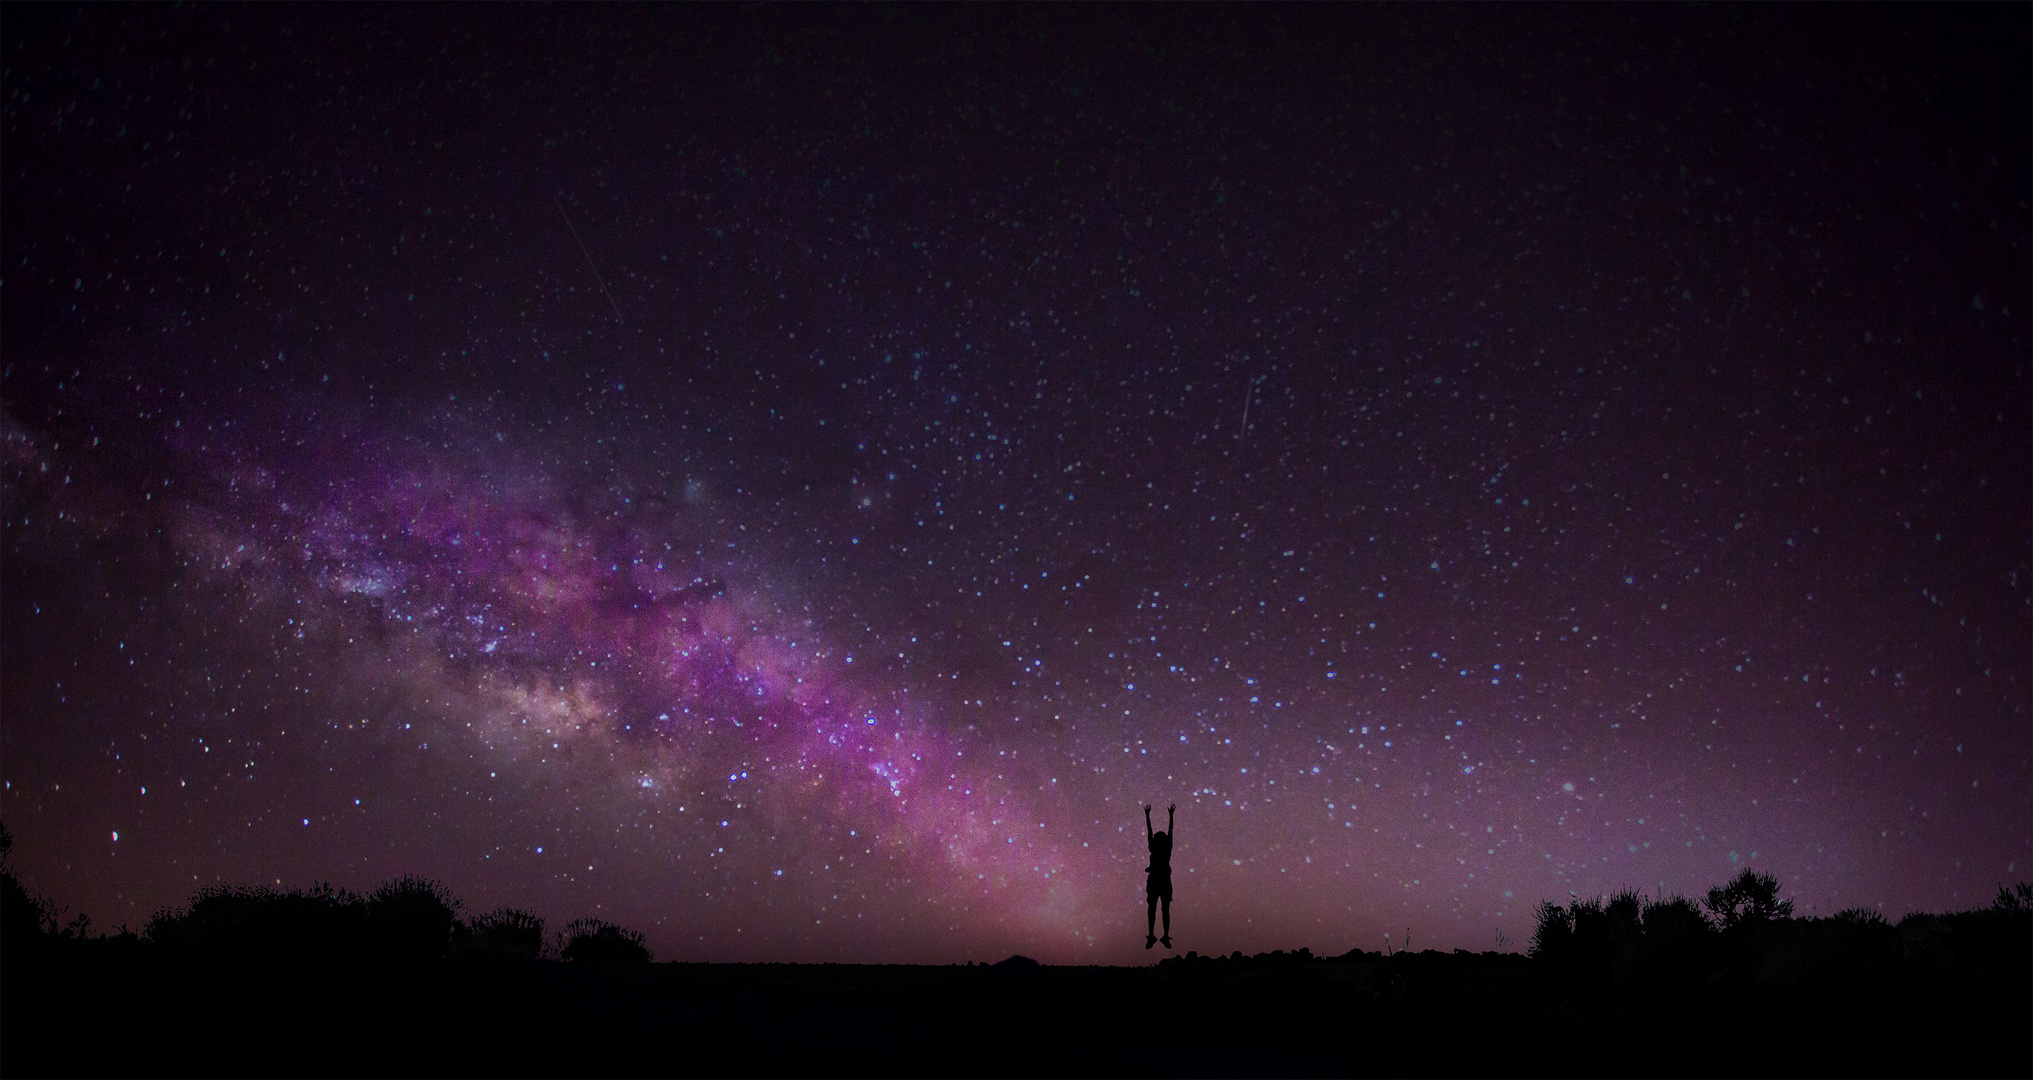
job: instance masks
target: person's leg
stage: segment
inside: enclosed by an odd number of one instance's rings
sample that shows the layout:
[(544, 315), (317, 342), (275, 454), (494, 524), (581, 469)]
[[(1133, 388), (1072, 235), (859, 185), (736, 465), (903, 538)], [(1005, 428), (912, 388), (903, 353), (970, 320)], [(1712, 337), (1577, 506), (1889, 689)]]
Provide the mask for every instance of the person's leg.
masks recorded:
[(1154, 895), (1147, 895), (1147, 950), (1156, 942), (1155, 927), (1157, 915), (1158, 897)]
[(1169, 949), (1171, 943), (1169, 930), (1170, 920), (1169, 911), (1170, 895), (1162, 896), (1162, 916), (1164, 931), (1162, 940)]

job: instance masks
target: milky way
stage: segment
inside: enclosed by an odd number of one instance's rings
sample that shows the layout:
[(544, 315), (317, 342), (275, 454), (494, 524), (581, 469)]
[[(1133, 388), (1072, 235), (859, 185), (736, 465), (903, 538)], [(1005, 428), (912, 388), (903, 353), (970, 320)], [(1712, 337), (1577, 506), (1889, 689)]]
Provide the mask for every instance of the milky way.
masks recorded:
[(1165, 12), (545, 11), (525, 26), (464, 11), (37, 9), (6, 27), (4, 811), (29, 886), (111, 927), (225, 881), (366, 886), (404, 872), (438, 877), (476, 911), (503, 904), (642, 927), (662, 959), (1142, 961), (1143, 805), (1179, 804), (1175, 924), (1180, 949), (1520, 946), (1538, 901), (1619, 888), (1701, 891), (1748, 865), (1776, 873), (1803, 911), (1881, 904), (1888, 913), (1975, 905), (2028, 868), (2029, 481), (2026, 13), (1811, 12), (1408, 8)]

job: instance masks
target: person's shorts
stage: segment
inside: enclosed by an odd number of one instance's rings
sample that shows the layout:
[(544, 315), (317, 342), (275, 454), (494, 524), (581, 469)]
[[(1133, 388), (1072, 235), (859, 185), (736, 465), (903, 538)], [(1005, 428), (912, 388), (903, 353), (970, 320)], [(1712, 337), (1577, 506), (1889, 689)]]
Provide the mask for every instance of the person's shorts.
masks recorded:
[(1172, 884), (1169, 875), (1162, 876), (1150, 875), (1147, 877), (1146, 890), (1147, 900), (1163, 899), (1169, 902), (1172, 898)]

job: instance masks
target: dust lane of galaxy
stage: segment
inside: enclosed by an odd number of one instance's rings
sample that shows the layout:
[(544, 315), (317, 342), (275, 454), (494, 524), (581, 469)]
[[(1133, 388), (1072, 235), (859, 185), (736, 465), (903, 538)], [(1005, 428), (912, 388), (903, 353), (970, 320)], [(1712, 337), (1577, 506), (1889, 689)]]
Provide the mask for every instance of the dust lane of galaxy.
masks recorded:
[(221, 881), (370, 886), (403, 872), (440, 878), (475, 911), (504, 904), (643, 928), (661, 959), (1143, 962), (1143, 805), (1179, 805), (1174, 923), (1179, 949), (1522, 946), (1537, 902), (1624, 887), (1697, 892), (1750, 865), (1776, 873), (1803, 910), (1976, 905), (2029, 866), (2029, 508), (2027, 12), (1453, 9), (951, 11), (582, 9), (530, 12), (47, 8), (10, 17), (4, 33), (4, 562), (0, 562), (0, 804), (27, 884), (111, 928)]

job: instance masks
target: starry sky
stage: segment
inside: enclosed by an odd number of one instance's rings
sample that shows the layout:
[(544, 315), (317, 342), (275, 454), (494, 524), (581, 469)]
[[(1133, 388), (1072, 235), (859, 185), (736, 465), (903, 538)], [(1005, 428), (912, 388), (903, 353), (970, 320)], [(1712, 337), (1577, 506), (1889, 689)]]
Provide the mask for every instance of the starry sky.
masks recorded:
[(1803, 911), (1967, 908), (2031, 873), (2029, 412), (2029, 15), (2026, 7), (737, 8), (45, 7), (10, 10), (4, 32), (0, 805), (25, 883), (109, 929), (220, 882), (367, 887), (401, 873), (439, 878), (474, 911), (503, 905), (640, 927), (663, 960), (1143, 962), (1143, 804), (1178, 804), (1174, 926), (1179, 950), (1521, 947), (1537, 902), (1622, 888), (1698, 892), (1749, 866), (1775, 874)]

